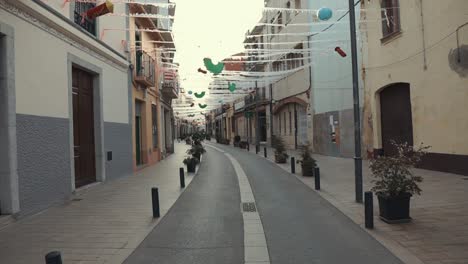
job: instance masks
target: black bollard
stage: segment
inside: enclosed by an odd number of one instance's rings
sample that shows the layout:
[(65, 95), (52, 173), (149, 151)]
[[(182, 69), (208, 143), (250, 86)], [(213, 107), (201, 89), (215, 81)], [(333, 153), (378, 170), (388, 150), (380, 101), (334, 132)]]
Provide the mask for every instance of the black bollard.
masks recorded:
[(265, 146), (264, 151), (264, 157), (267, 158), (267, 149)]
[(315, 190), (320, 190), (320, 171), (318, 167), (315, 167), (314, 169), (315, 185)]
[(54, 252), (49, 252), (45, 257), (46, 264), (62, 264), (62, 262), (61, 253), (57, 251), (52, 251)]
[(258, 154), (260, 150), (260, 146), (258, 145), (256, 145), (256, 154)]
[(247, 151), (250, 151), (250, 144), (247, 144)]
[(158, 188), (152, 188), (152, 202), (153, 218), (158, 218), (160, 217), (160, 213), (159, 198)]
[(369, 229), (373, 229), (374, 228), (373, 209), (373, 193), (371, 192), (365, 192), (365, 227)]
[(181, 188), (185, 188), (185, 179), (184, 172), (184, 168), (180, 168), (179, 173), (180, 171), (180, 184)]
[(290, 160), (291, 166), (291, 173), (294, 174), (295, 174), (295, 158), (293, 157), (291, 157), (291, 162)]

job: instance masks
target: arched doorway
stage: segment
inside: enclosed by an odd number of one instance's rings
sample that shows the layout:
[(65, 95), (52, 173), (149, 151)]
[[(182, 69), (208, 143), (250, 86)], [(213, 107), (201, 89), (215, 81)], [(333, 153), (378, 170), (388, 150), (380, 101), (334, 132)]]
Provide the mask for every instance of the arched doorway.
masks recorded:
[(380, 93), (381, 121), (381, 129), (383, 154), (389, 156), (396, 154), (397, 150), (391, 143), (393, 141), (400, 143), (408, 142), (407, 143), (413, 146), (413, 137), (412, 116), (410, 92), (410, 85), (407, 83), (397, 83), (384, 88)]

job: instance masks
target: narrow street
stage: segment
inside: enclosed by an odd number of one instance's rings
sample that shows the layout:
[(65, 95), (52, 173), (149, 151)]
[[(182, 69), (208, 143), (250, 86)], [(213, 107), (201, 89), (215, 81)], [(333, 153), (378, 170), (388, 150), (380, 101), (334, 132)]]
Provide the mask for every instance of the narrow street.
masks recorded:
[(243, 263), (243, 229), (242, 216), (240, 210), (240, 201), (239, 188), (234, 170), (229, 164), (229, 160), (223, 155), (219, 155), (216, 150), (208, 149), (196, 178), (171, 209), (168, 213), (131, 256), (126, 260), (125, 264), (147, 263), (170, 264), (197, 263), (209, 264), (226, 263)]
[(254, 154), (230, 147), (207, 143), (207, 151), (197, 177), (164, 218), (125, 263), (130, 264), (159, 263), (243, 263), (244, 245), (242, 234), (243, 227), (239, 193), (239, 186), (236, 181), (235, 172), (229, 160), (217, 150), (221, 149), (232, 156), (241, 164), (251, 184), (257, 207), (262, 221), (268, 248), (270, 263), (331, 263), (401, 263), (397, 258), (344, 215), (302, 183), (272, 163)]

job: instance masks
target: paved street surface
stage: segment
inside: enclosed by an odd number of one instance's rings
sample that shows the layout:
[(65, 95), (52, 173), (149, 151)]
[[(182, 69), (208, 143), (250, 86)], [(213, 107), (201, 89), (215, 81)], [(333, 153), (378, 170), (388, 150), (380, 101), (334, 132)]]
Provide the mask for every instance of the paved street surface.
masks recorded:
[(238, 181), (235, 172), (228, 159), (216, 151), (208, 148), (205, 155), (197, 177), (180, 198), (166, 216), (137, 249), (124, 263), (129, 264), (148, 264), (152, 263), (165, 264), (198, 264), (243, 263), (244, 258), (243, 235), (243, 223), (240, 208), (240, 197)]
[[(444, 264), (464, 264), (468, 263), (468, 211), (468, 201), (466, 197), (468, 190), (468, 177), (459, 175), (419, 169), (414, 169), (415, 173), (424, 177), (421, 187), (423, 191), (421, 196), (413, 196), (411, 202), (411, 215), (413, 219), (411, 223), (393, 225), (389, 225), (381, 221), (378, 217), (378, 200), (374, 197), (374, 216), (375, 229), (368, 232), (407, 263)], [(313, 154), (321, 169), (321, 190), (319, 194), (363, 228), (364, 224), (364, 210), (362, 205), (354, 202), (354, 163), (352, 159), (331, 157)], [(368, 160), (363, 160), (363, 169), (364, 191), (370, 190), (372, 181)], [(301, 177), (301, 167), (296, 165), (296, 172), (297, 178), (313, 189), (314, 185), (314, 177)], [(275, 164), (290, 173), (290, 165), (288, 160), (288, 164)], [(268, 160), (273, 161), (273, 149), (267, 148)], [(299, 151), (289, 150), (288, 153), (296, 158), (300, 157)], [(250, 153), (256, 153), (253, 144), (250, 148)], [(258, 156), (263, 157), (264, 146)]]
[(402, 263), (379, 243), (348, 218), (337, 210), (333, 206), (291, 175), (265, 159), (242, 150), (216, 144), (215, 146), (233, 155), (243, 167), (250, 181), (264, 228), (270, 255), (271, 263), (285, 264), (292, 263), (324, 263), (328, 264), (349, 263)]
[[(182, 161), (188, 148), (185, 144), (175, 144), (175, 153), (156, 165), (147, 168), (131, 176), (103, 184), (99, 184), (82, 191), (75, 195), (74, 200), (65, 205), (53, 207), (39, 214), (18, 221), (0, 230), (0, 263), (11, 264), (37, 264), (44, 263), (44, 257), (47, 252), (58, 250), (62, 252), (64, 264), (85, 264), (122, 263), (129, 254), (135, 249), (159, 221), (152, 218), (150, 188), (159, 186), (160, 194), (161, 215), (164, 216), (182, 192), (179, 182), (179, 167), (183, 166)], [(189, 176), (186, 180), (188, 187), (193, 177)]]

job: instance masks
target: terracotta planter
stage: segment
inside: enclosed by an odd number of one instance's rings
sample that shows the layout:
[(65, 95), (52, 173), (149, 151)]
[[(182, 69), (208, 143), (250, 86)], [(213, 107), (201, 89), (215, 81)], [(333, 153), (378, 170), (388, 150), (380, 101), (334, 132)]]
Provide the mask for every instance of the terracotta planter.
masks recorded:
[(410, 202), (411, 194), (399, 195), (401, 196), (390, 197), (378, 196), (380, 217), (384, 222), (392, 224), (395, 223), (403, 223), (411, 221), (411, 218), (409, 213), (410, 207)]

